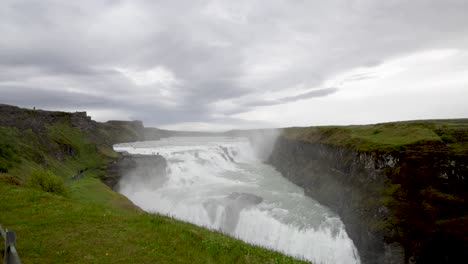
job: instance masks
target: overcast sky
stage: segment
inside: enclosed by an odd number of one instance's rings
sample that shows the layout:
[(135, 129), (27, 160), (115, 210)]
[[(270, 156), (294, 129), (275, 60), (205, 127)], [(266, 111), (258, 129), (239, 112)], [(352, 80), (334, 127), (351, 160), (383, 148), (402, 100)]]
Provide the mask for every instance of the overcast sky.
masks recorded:
[(98, 1), (94, 0), (66, 1), (39, 0), (35, 1), (2, 0), (0, 4), (0, 103), (54, 110), (87, 111), (95, 120), (104, 121), (111, 119), (143, 120), (146, 126), (187, 130), (225, 130), (235, 128), (277, 127), (337, 124), (356, 124), (415, 119), (468, 117), (468, 0), (418, 0), (384, 1), (366, 0), (318, 1), (253, 1), (173, 1)]

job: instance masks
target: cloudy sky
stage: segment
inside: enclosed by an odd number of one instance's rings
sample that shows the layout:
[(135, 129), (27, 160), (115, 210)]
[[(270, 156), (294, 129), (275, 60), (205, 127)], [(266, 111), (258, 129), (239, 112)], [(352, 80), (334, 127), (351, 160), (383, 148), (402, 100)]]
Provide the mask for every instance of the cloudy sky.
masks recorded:
[(278, 127), (337, 124), (356, 124), (415, 119), (468, 117), (468, 0), (404, 0), (280, 1), (276, 0), (216, 1), (133, 1), (90, 0), (70, 1), (40, 0), (34, 1), (2, 0), (0, 4), (0, 103), (54, 110), (87, 111), (95, 120), (104, 121), (111, 119), (142, 119), (147, 126), (188, 130), (225, 130), (233, 128)]

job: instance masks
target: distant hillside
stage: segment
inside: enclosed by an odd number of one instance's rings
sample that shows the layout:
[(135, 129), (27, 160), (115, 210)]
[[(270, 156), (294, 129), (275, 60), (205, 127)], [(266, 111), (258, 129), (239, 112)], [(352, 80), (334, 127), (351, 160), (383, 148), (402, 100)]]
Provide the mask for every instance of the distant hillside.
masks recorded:
[(144, 136), (145, 140), (158, 140), (162, 138), (173, 137), (207, 137), (220, 136), (224, 136), (224, 133), (210, 132), (202, 132), (182, 131), (178, 131), (166, 130), (157, 128), (149, 127), (145, 127), (144, 130)]

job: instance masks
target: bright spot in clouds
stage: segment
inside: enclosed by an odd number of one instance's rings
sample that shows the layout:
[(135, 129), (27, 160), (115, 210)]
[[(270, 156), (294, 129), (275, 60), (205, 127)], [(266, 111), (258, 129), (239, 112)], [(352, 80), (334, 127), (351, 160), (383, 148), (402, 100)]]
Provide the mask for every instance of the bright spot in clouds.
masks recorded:
[[(310, 125), (357, 124), (381, 122), (382, 120), (391, 121), (403, 120), (466, 117), (468, 112), (468, 105), (465, 101), (468, 97), (468, 67), (463, 66), (468, 62), (468, 51), (454, 50), (431, 50), (394, 59), (373, 67), (355, 69), (336, 76), (324, 82), (325, 86), (333, 84), (340, 88), (338, 92), (323, 98), (308, 99), (279, 105), (260, 107), (248, 112), (236, 114), (232, 117), (254, 121), (266, 121), (274, 123), (278, 126), (306, 126)], [(448, 67), (452, 71), (445, 71)]]
[(154, 84), (159, 84), (164, 87), (169, 87), (173, 85), (177, 82), (175, 77), (173, 73), (167, 69), (161, 66), (159, 66), (154, 68), (146, 70), (137, 70), (125, 68), (117, 67), (116, 70), (121, 73), (126, 77), (133, 81), (136, 85), (140, 86)]

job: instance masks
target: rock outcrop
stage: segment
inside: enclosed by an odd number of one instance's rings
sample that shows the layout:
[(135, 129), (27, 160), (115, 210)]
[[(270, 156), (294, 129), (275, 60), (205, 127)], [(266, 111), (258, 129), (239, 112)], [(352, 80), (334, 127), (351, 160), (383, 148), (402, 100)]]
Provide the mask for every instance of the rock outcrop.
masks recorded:
[(348, 233), (358, 249), (363, 263), (456, 263), (460, 260), (468, 258), (468, 208), (466, 202), (468, 195), (468, 155), (464, 153), (452, 153), (444, 150), (444, 144), (425, 142), (409, 146), (403, 151), (384, 152), (372, 151), (359, 151), (346, 147), (308, 142), (280, 137), (277, 141), (268, 162), (278, 169), (283, 175), (294, 183), (304, 188), (306, 194), (338, 213), (345, 224)]
[(132, 155), (125, 152), (120, 155), (118, 159), (114, 161), (107, 166), (107, 171), (106, 176), (102, 180), (104, 183), (113, 189), (118, 189), (120, 180), (124, 177), (138, 177), (137, 181), (145, 185), (145, 182), (150, 182), (154, 183), (156, 178), (163, 180), (166, 175), (167, 162), (163, 156), (159, 155)]
[(0, 104), (0, 126), (10, 127), (14, 127), (20, 130), (30, 129), (34, 132), (43, 132), (46, 128), (46, 126), (57, 122), (68, 122), (74, 127), (78, 128), (83, 131), (91, 131), (97, 129), (97, 122), (91, 120), (91, 118), (84, 112), (77, 112), (73, 113), (56, 111), (47, 111), (41, 110), (20, 108), (15, 106)]
[(9, 105), (0, 104), (0, 126), (17, 128), (21, 131), (31, 129), (33, 133), (40, 134), (44, 134), (48, 126), (57, 123), (64, 123), (78, 129), (82, 132), (86, 134), (88, 138), (98, 145), (104, 145), (111, 148), (113, 144), (120, 143), (144, 140), (144, 129), (142, 121), (110, 121), (103, 123), (97, 122), (91, 119), (86, 112), (72, 112), (50, 111), (31, 109), (27, 109)]

